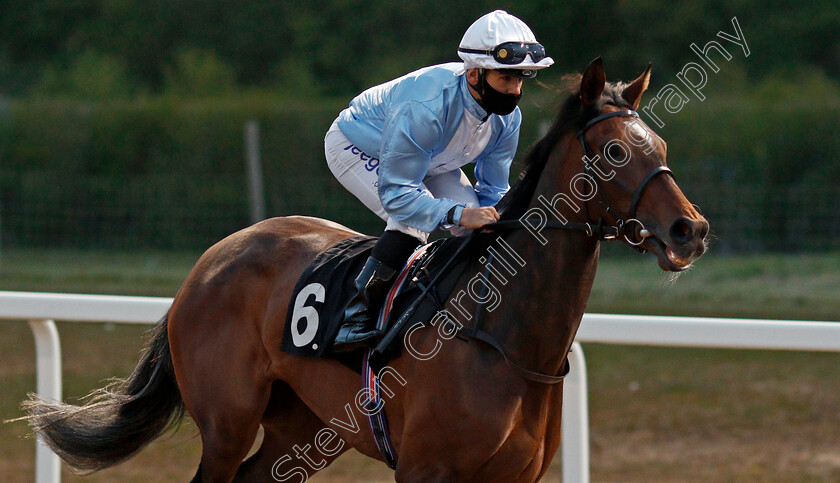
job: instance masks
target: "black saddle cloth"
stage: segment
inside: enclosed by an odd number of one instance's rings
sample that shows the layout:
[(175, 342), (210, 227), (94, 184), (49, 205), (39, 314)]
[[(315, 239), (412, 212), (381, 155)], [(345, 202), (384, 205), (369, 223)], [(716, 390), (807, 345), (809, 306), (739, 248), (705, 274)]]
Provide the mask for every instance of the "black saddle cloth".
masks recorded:
[[(332, 344), (343, 321), (344, 308), (355, 293), (354, 281), (368, 257), (377, 239), (369, 236), (354, 236), (340, 241), (317, 256), (299, 279), (291, 296), (281, 348), (285, 352), (301, 356), (320, 358), (333, 358), (361, 374), (361, 350), (350, 353), (332, 353)], [(462, 243), (469, 243), (473, 237), (459, 237), (436, 240), (409, 268), (406, 281), (395, 300), (386, 325), (386, 330), (416, 300), (458, 249)], [(466, 250), (462, 250), (457, 260), (453, 262), (426, 296), (402, 330), (404, 332), (417, 323), (431, 320), (451, 292), (470, 259)], [(400, 354), (402, 338), (397, 336), (387, 354), (388, 359)]]

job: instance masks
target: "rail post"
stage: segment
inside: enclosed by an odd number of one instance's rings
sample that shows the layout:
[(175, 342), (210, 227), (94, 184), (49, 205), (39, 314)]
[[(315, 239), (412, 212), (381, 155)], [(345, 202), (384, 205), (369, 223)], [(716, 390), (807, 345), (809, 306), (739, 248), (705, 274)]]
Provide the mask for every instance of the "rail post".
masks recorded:
[[(46, 319), (44, 320), (28, 320), (29, 324), (34, 336), (36, 352), (36, 376), (37, 392), (40, 396), (53, 401), (61, 401), (62, 385), (62, 373), (60, 339), (54, 320)], [(40, 436), (38, 436), (36, 445), (35, 478), (36, 483), (59, 483), (61, 478), (61, 462), (59, 458), (50, 448), (45, 445)]]
[(590, 483), (590, 473), (588, 399), (587, 376), (585, 357), (580, 343), (574, 341), (569, 356), (570, 371), (563, 383), (562, 415), (561, 432), (561, 454), (563, 477), (563, 483)]

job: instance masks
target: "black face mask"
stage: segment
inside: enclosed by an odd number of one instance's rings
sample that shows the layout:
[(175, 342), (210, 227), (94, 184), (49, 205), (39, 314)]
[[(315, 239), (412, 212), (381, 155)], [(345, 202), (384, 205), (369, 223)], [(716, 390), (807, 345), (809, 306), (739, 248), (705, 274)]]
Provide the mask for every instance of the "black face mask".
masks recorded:
[(492, 114), (505, 115), (510, 114), (516, 107), (522, 95), (505, 94), (498, 91), (487, 83), (485, 76), (480, 74), (479, 86), (470, 85), (481, 95), (480, 105), (488, 112)]

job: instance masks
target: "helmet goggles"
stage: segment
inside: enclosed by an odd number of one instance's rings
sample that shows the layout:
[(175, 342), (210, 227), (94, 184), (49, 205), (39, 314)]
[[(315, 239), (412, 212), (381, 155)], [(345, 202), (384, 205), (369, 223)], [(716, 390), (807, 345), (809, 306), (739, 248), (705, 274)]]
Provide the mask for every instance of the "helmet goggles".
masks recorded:
[(495, 61), (501, 64), (508, 65), (514, 65), (522, 63), (525, 59), (527, 55), (530, 55), (533, 62), (538, 62), (546, 57), (544, 46), (538, 43), (510, 42), (506, 42), (496, 46), (493, 50), (472, 49), (459, 47), (460, 52), (477, 54), (492, 55)]

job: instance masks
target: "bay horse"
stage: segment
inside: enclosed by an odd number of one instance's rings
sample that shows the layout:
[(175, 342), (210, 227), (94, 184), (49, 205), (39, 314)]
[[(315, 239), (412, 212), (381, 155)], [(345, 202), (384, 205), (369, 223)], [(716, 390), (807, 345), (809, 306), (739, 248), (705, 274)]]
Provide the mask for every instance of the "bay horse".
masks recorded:
[[(482, 328), (504, 346), (505, 357), (487, 344), (455, 338), (441, 342), (440, 331), (431, 325), (411, 331), (414, 350), (436, 355), (425, 360), (403, 353), (388, 364), (394, 377), (387, 382), (385, 408), (397, 457), (395, 480), (402, 482), (450, 481), (531, 482), (544, 476), (560, 442), (562, 384), (545, 384), (524, 378), (515, 366), (549, 377), (560, 375), (590, 295), (599, 256), (600, 240), (611, 234), (626, 243), (653, 253), (664, 271), (680, 272), (704, 253), (708, 223), (683, 194), (665, 165), (666, 144), (634, 115), (650, 77), (650, 66), (632, 83), (607, 83), (600, 57), (572, 79), (572, 88), (549, 132), (526, 157), (526, 173), (502, 201), (502, 219), (509, 227), (496, 233), (525, 261), (509, 284), (499, 285), (500, 306), (482, 314)], [(82, 406), (49, 403), (34, 396), (23, 405), (34, 428), (63, 459), (76, 469), (96, 471), (127, 459), (189, 412), (200, 431), (203, 455), (193, 481), (303, 481), (351, 448), (375, 459), (383, 459), (369, 430), (353, 405), (362, 383), (358, 374), (334, 360), (295, 357), (280, 350), (291, 293), (301, 273), (320, 252), (357, 232), (330, 221), (306, 217), (268, 219), (227, 237), (206, 251), (197, 261), (151, 339), (134, 372), (126, 379), (94, 392), (93, 398)], [(469, 274), (486, 270), (476, 255), (454, 289), (465, 288)], [(265, 435), (258, 451), (243, 462), (262, 426)], [(478, 302), (467, 300), (467, 306), (480, 311)], [(509, 229), (516, 220), (524, 229)]]

